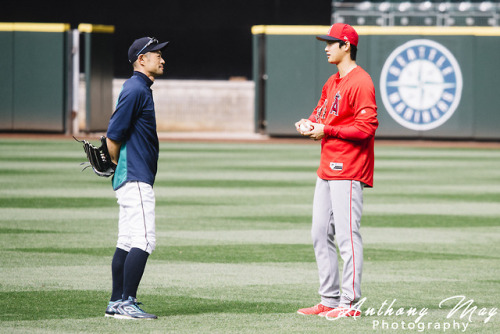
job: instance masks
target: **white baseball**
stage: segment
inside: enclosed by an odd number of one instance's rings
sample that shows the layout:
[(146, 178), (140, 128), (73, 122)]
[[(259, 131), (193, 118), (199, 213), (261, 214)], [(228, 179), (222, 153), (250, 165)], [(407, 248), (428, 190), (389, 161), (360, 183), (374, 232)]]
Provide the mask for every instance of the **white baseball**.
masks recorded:
[(313, 128), (311, 124), (309, 123), (302, 123), (299, 128), (301, 132), (307, 132), (311, 130)]

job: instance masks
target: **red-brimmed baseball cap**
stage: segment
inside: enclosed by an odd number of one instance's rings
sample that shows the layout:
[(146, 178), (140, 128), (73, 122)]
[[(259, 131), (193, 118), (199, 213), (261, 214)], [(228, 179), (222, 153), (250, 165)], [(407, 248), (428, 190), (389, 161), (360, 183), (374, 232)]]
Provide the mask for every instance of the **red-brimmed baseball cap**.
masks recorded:
[(353, 45), (357, 46), (358, 42), (358, 38), (359, 38), (357, 33), (351, 25), (340, 23), (334, 23), (330, 28), (327, 35), (322, 35), (315, 37), (319, 40), (324, 41), (346, 41)]

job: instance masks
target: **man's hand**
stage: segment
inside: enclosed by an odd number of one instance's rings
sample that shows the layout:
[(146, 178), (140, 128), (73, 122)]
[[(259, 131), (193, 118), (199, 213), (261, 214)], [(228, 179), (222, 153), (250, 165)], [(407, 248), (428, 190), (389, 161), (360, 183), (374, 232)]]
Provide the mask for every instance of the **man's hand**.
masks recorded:
[(302, 134), (302, 132), (300, 130), (300, 126), (304, 123), (310, 122), (309, 120), (305, 119), (301, 119), (301, 120), (295, 123), (296, 130), (300, 133)]
[[(324, 130), (324, 125), (319, 123), (314, 123), (307, 119), (301, 119), (301, 120), (295, 123), (296, 130), (304, 136), (306, 136), (314, 140), (319, 140), (325, 137)], [(312, 128), (310, 131), (302, 131), (301, 132), (300, 127), (303, 123), (307, 123), (311, 124)]]
[(313, 126), (312, 130), (303, 133), (304, 136), (308, 136), (310, 138), (314, 140), (320, 140), (325, 137), (324, 128), (325, 125), (323, 124), (317, 123), (313, 123)]

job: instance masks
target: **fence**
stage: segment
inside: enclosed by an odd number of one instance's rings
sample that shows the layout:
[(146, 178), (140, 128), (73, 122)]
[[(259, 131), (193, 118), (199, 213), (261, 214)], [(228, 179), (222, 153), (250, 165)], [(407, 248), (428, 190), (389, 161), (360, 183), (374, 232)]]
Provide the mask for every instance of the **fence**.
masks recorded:
[[(79, 44), (79, 34), (74, 34), (67, 23), (0, 23), (0, 38), (3, 58), (0, 67), (0, 131), (9, 131), (71, 132), (73, 128), (72, 122), (76, 114), (74, 99), (77, 94), (78, 80), (73, 79), (74, 74), (78, 79), (79, 71)], [(88, 82), (87, 97), (87, 131), (95, 131), (105, 129), (112, 111), (112, 38), (113, 26), (95, 26), (86, 24), (81, 26), (85, 41), (85, 77)]]
[[(355, 26), (360, 36), (357, 63), (370, 73), (375, 85), (380, 125), (376, 136), (391, 138), (439, 138), (477, 140), (500, 140), (500, 96), (497, 83), (500, 72), (497, 61), (500, 50), (500, 27), (393, 27)], [(254, 26), (252, 30), (253, 36), (254, 77), (256, 93), (256, 129), (273, 136), (296, 135), (293, 123), (301, 118), (307, 118), (319, 99), (322, 86), (329, 76), (336, 72), (336, 66), (328, 64), (324, 51), (324, 43), (317, 41), (314, 36), (327, 33), (329, 26)]]

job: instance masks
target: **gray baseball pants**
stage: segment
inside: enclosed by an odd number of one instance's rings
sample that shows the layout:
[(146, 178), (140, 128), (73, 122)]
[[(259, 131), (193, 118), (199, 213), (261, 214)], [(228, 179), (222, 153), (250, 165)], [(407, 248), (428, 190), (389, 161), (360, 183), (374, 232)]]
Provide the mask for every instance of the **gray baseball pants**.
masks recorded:
[[(363, 257), (362, 237), (359, 231), (363, 204), (363, 185), (360, 181), (348, 180), (325, 180), (318, 178), (315, 190), (313, 208), (312, 228), (311, 232), (319, 275), (320, 286), (318, 291), (321, 296), (321, 301), (323, 305), (334, 308), (340, 306), (352, 307), (361, 297), (361, 284)], [(334, 242), (335, 238), (342, 259), (344, 263), (342, 275), (342, 284), (340, 287), (339, 268), (337, 249)]]

